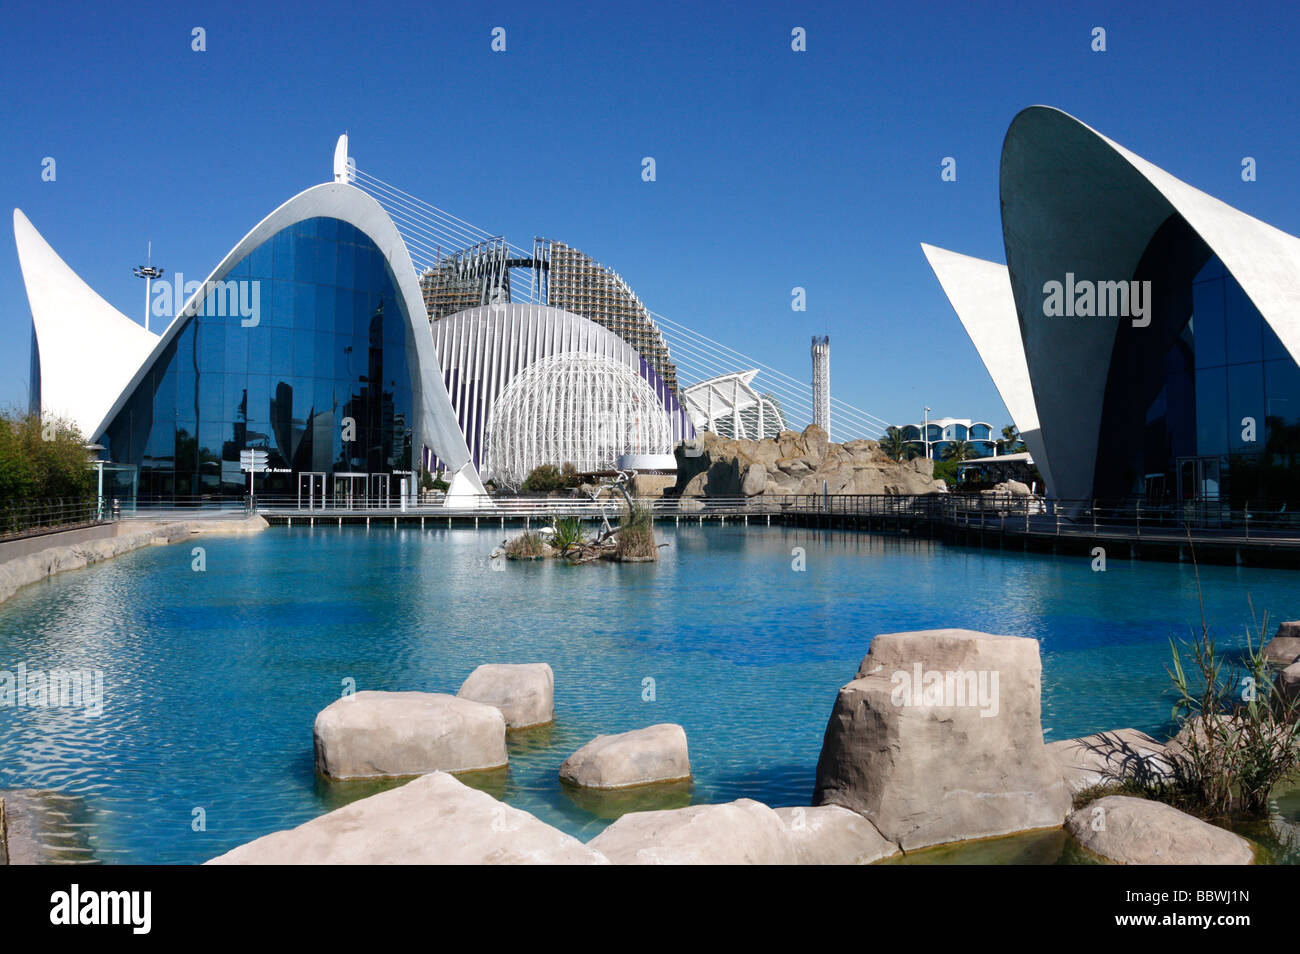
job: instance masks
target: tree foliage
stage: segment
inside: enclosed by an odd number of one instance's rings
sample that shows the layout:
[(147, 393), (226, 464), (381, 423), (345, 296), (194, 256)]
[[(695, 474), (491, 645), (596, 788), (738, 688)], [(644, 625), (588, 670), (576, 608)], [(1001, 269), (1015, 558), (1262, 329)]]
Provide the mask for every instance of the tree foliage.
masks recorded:
[(0, 412), (0, 501), (14, 501), (59, 498), (84, 498), (94, 493), (95, 474), (87, 465), (90, 458), (83, 438), (71, 422), (54, 418), (41, 419), (36, 413)]

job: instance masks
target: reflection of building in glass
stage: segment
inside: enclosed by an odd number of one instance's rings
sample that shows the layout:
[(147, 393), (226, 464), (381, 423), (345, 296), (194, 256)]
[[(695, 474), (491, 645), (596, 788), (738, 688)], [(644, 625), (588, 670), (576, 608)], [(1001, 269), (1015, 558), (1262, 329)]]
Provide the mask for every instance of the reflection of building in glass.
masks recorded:
[[(985, 363), (1052, 494), (1069, 499), (1140, 497), (1161, 501), (1226, 501), (1238, 508), (1300, 503), (1300, 313), (1294, 304), (1300, 281), (1300, 240), (1238, 211), (1182, 182), (1058, 110), (1035, 106), (1017, 115), (1004, 141), (1000, 177), (1007, 267), (924, 245), (925, 253)], [(1071, 317), (1057, 317), (1044, 301), (1052, 288), (1072, 288)]]

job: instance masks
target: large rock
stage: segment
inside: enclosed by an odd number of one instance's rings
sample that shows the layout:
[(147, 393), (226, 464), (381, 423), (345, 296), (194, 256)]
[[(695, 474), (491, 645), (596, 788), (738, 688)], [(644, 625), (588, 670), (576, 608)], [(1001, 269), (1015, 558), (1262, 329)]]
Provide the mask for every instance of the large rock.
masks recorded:
[(1264, 646), (1264, 655), (1267, 661), (1281, 667), (1286, 667), (1300, 660), (1300, 621), (1287, 621), (1280, 624), (1276, 635)]
[(1290, 705), (1300, 706), (1300, 663), (1294, 663), (1284, 669), (1277, 676), (1276, 688), (1282, 699)]
[(883, 837), (870, 821), (857, 813), (836, 805), (775, 809), (795, 847), (798, 863), (808, 865), (865, 865), (900, 853), (899, 847)]
[(398, 787), (357, 801), (289, 830), (275, 832), (236, 848), (208, 862), (217, 865), (248, 864), (296, 865), (386, 864), (602, 864), (608, 861), (578, 840), (439, 771), (420, 777)]
[(1096, 800), (1071, 814), (1066, 823), (1066, 830), (1084, 848), (1112, 862), (1136, 865), (1242, 865), (1254, 863), (1254, 853), (1251, 843), (1235, 834), (1207, 823), (1160, 802), (1125, 796), (1112, 795)]
[(886, 838), (907, 850), (948, 842), (1060, 826), (1070, 806), (1070, 795), (1060, 771), (1043, 742), (1040, 715), (1041, 666), (1037, 640), (952, 629), (877, 635), (854, 680), (840, 690), (829, 720), (818, 765), (814, 804), (838, 804), (864, 814)]
[(672, 810), (631, 813), (624, 815), (587, 844), (615, 864), (699, 864), (722, 865), (765, 864), (797, 864), (799, 859), (795, 843), (778, 814), (767, 806), (749, 799), (740, 799), (731, 803), (712, 805), (698, 805)]
[(570, 784), (589, 788), (608, 789), (685, 779), (691, 775), (686, 734), (679, 724), (658, 724), (646, 728), (613, 735), (600, 735), (566, 759), (559, 770), (560, 778)]
[(1070, 791), (1077, 792), (1100, 784), (1168, 774), (1169, 766), (1165, 745), (1132, 727), (1080, 738), (1063, 740), (1048, 744), (1047, 749), (1059, 767)]
[(515, 729), (534, 727), (551, 723), (554, 719), (554, 676), (551, 667), (545, 663), (529, 664), (485, 664), (476, 668), (460, 687), (457, 697), (492, 706), (500, 710), (508, 728)]
[(744, 496), (754, 496), (764, 492), (767, 480), (766, 470), (763, 463), (755, 461), (746, 470), (741, 489)]
[(505, 720), (499, 708), (439, 693), (363, 691), (337, 700), (318, 714), (313, 728), (317, 771), (337, 779), (414, 775), (438, 771), (459, 772), (498, 768), (506, 765)]

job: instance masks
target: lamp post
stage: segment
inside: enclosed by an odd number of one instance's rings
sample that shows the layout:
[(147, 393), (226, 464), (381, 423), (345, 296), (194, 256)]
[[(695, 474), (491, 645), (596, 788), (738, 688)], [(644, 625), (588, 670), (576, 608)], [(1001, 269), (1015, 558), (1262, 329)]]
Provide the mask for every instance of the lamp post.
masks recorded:
[(928, 460), (931, 457), (930, 442), (928, 431), (928, 414), (932, 408), (926, 406), (924, 409), (924, 418), (922, 435), (925, 449), (925, 455)]
[(152, 267), (151, 262), (151, 240), (148, 244), (147, 257), (147, 264), (143, 266), (136, 266), (133, 270), (133, 275), (146, 279), (146, 300), (144, 328), (149, 331), (149, 322), (152, 279), (162, 276), (164, 269), (160, 267)]
[(96, 519), (102, 519), (103, 513), (103, 471), (104, 461), (98, 456), (106, 449), (103, 444), (93, 443), (85, 444), (86, 449), (92, 456), (91, 462), (95, 467), (97, 474), (97, 494)]

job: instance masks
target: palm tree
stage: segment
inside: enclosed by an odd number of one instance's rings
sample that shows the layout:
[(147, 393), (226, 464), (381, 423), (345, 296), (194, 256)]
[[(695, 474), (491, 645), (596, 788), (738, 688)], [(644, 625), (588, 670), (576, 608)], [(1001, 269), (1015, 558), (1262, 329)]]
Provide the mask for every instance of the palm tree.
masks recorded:
[(943, 460), (960, 462), (976, 457), (976, 452), (972, 444), (966, 440), (955, 440), (947, 444), (942, 453)]
[(1009, 424), (1002, 429), (1002, 439), (997, 442), (998, 453), (1002, 455), (1026, 452), (1027, 448), (1023, 442), (1017, 427), (1013, 424)]
[(880, 446), (882, 450), (892, 461), (899, 462), (914, 456), (914, 449), (904, 437), (902, 430), (895, 426), (890, 426), (880, 440)]

